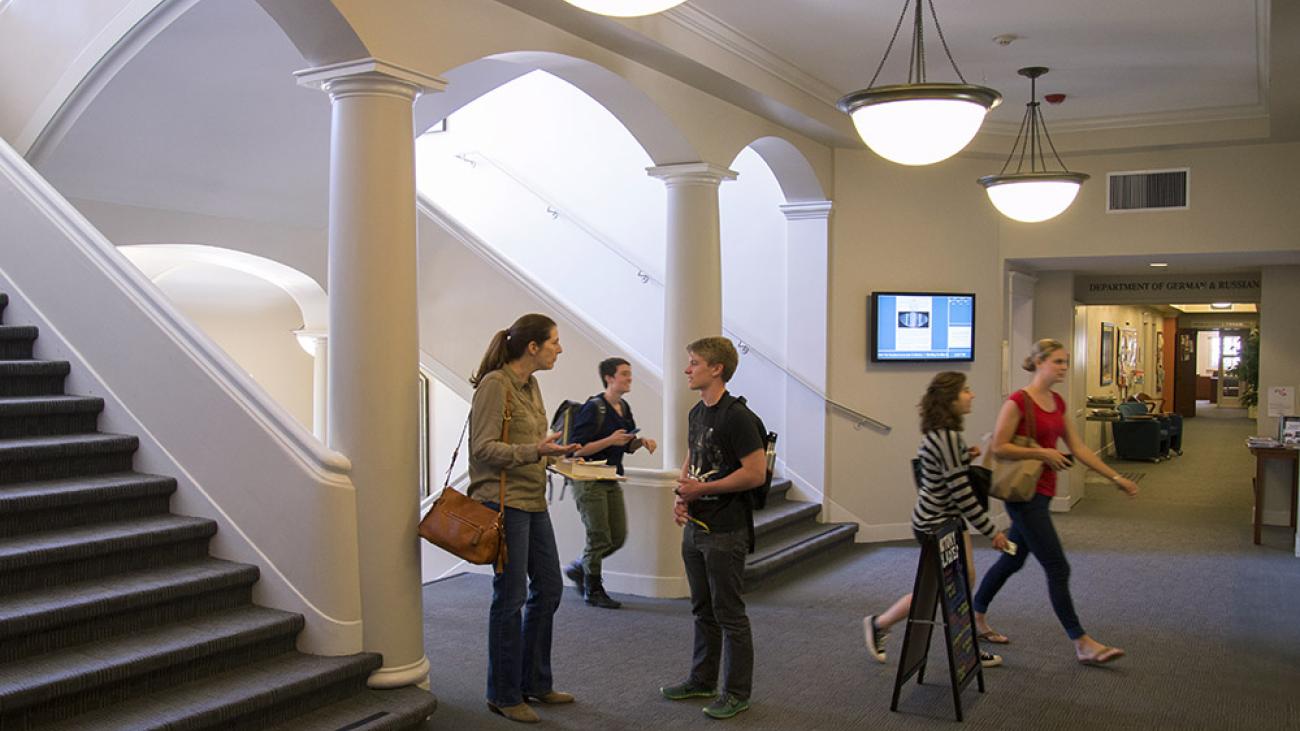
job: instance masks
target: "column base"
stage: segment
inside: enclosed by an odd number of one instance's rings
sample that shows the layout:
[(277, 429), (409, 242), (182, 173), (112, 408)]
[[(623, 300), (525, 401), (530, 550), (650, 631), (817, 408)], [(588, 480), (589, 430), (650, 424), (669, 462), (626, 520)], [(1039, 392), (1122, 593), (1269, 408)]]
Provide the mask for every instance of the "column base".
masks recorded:
[(429, 674), (431, 669), (427, 656), (422, 656), (419, 661), (407, 665), (396, 667), (382, 667), (370, 675), (367, 681), (367, 686), (376, 689), (389, 689), (409, 686), (413, 685), (425, 690), (430, 690)]

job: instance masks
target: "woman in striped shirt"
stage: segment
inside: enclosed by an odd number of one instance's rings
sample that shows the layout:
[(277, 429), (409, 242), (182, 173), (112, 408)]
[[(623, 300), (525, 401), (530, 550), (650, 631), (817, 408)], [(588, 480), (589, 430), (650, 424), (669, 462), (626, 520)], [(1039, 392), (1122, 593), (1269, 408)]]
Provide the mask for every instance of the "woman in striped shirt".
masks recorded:
[[(918, 500), (912, 518), (913, 532), (918, 541), (954, 517), (963, 517), (973, 526), (991, 539), (995, 549), (1006, 550), (1007, 536), (998, 530), (977, 498), (968, 479), (970, 460), (980, 453), (977, 447), (967, 448), (962, 435), (963, 417), (971, 411), (974, 395), (963, 374), (958, 372), (941, 372), (932, 380), (919, 406), (923, 436), (918, 452), (921, 468)], [(884, 614), (866, 616), (863, 621), (864, 636), (867, 648), (880, 663), (886, 662), (885, 642), (891, 626), (908, 616), (912, 598), (910, 593), (897, 600)], [(983, 667), (994, 667), (1003, 663), (1000, 656), (981, 650), (980, 656)], [(973, 583), (974, 573), (969, 534), (963, 531), (966, 547), (968, 579)]]

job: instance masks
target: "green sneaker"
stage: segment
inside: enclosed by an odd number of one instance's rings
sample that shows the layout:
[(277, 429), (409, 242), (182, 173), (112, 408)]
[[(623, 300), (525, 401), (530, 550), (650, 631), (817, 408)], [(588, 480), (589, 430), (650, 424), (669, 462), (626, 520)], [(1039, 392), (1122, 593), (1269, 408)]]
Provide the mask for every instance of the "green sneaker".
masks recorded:
[(705, 698), (714, 697), (717, 693), (716, 689), (688, 681), (676, 685), (661, 687), (660, 692), (664, 697), (670, 700), (683, 700), (693, 698)]
[(716, 719), (728, 719), (750, 708), (750, 702), (746, 699), (741, 699), (729, 694), (722, 694), (714, 702), (702, 709), (707, 716)]

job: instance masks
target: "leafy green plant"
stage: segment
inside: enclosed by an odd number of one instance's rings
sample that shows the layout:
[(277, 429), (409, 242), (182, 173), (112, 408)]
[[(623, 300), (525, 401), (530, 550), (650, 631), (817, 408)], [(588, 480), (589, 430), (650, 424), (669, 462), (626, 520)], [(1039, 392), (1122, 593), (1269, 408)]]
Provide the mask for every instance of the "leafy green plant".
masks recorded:
[(1258, 405), (1259, 366), (1259, 332), (1256, 328), (1246, 336), (1243, 342), (1240, 362), (1229, 373), (1240, 380), (1242, 386), (1241, 405), (1245, 407)]

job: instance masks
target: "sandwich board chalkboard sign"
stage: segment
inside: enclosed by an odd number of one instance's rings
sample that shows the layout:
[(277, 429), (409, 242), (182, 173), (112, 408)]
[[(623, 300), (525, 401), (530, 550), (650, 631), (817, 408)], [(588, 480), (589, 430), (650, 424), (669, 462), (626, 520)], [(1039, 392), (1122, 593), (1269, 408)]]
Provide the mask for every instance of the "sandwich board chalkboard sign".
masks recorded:
[(961, 520), (953, 519), (923, 540), (900, 662), (893, 692), (891, 711), (897, 711), (902, 687), (915, 674), (919, 685), (923, 683), (936, 609), (942, 606), (944, 635), (957, 722), (963, 721), (961, 692), (973, 679), (977, 680), (978, 692), (984, 692), (984, 683), (973, 619), (966, 572), (967, 560)]

